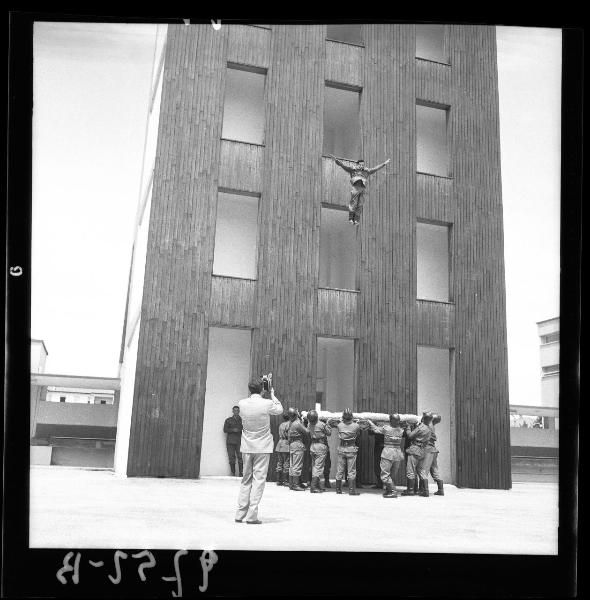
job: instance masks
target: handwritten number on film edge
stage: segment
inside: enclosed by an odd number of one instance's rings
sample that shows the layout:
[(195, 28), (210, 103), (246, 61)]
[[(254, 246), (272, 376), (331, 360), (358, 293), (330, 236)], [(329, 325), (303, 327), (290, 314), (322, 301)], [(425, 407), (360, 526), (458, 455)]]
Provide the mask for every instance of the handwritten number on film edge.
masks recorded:
[(140, 578), (142, 582), (146, 582), (146, 577), (144, 573), (144, 569), (151, 568), (155, 567), (156, 563), (155, 559), (152, 553), (147, 550), (145, 550), (136, 554), (132, 554), (132, 558), (141, 558), (145, 557), (149, 558), (149, 561), (141, 563), (141, 564), (138, 568), (138, 573)]
[[(70, 562), (75, 553), (71, 551), (65, 555), (62, 566), (55, 575), (62, 585), (66, 585), (68, 581), (64, 575), (72, 571), (71, 581), (75, 584), (79, 584), (79, 569), (81, 553), (77, 552), (73, 567)], [(201, 552), (200, 560), (203, 577), (203, 584), (199, 586), (199, 592), (205, 592), (208, 587), (208, 576), (213, 567), (218, 561), (218, 557), (214, 550)], [(188, 554), (188, 550), (179, 550), (175, 553), (174, 560), (175, 576), (160, 578), (165, 581), (173, 581), (177, 583), (177, 590), (172, 592), (172, 597), (182, 597), (182, 585), (179, 562), (180, 557)], [(155, 567), (156, 561), (152, 553), (148, 549), (132, 555), (132, 558), (148, 558), (138, 566), (139, 579), (144, 583), (147, 579), (144, 570)], [(114, 585), (118, 585), (122, 579), (120, 559), (126, 559), (128, 554), (118, 549), (114, 554), (115, 572), (115, 577), (109, 574), (108, 578)], [(103, 566), (105, 562), (88, 560), (89, 564), (94, 568)]]
[(56, 574), (57, 579), (64, 585), (67, 584), (67, 580), (63, 574), (72, 571), (74, 572), (72, 576), (72, 581), (75, 585), (79, 583), (79, 565), (81, 554), (77, 552), (75, 562), (73, 567), (68, 563), (74, 554), (74, 552), (68, 552), (65, 556), (63, 560), (63, 566)]

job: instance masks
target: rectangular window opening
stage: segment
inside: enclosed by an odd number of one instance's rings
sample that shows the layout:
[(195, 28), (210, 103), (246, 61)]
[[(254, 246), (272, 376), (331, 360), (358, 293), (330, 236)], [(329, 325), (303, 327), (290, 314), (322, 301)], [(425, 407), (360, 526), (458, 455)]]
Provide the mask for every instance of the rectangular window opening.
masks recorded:
[(440, 176), (449, 177), (449, 163), (447, 135), (448, 108), (438, 108), (417, 103), (416, 107), (417, 151), (417, 171), (422, 173)]
[(453, 479), (453, 463), (455, 454), (454, 441), (454, 403), (452, 353), (452, 349), (421, 346), (417, 346), (417, 413), (422, 414), (426, 409), (442, 416), (441, 421), (435, 427), (437, 439), (436, 446), (439, 451), (438, 460), (438, 468), (443, 480), (450, 483)]
[(222, 134), (222, 138), (237, 141), (261, 145), (264, 143), (264, 103), (265, 73), (257, 69), (250, 69), (228, 65), (226, 77)]
[(555, 333), (548, 334), (541, 336), (541, 342), (543, 345), (546, 344), (557, 342), (559, 341), (559, 332), (553, 332)]
[(452, 302), (450, 290), (450, 254), (449, 250), (450, 230), (449, 226), (418, 222), (416, 232), (417, 256), (417, 299), (445, 302)]
[(324, 122), (323, 155), (333, 154), (337, 157), (358, 161), (360, 149), (360, 124), (359, 120), (360, 106), (360, 92), (348, 89), (326, 85), (324, 105)]
[[(332, 412), (341, 412), (346, 408), (353, 408), (355, 375), (354, 339), (317, 337), (317, 368), (316, 391), (316, 404), (319, 403), (321, 410)], [(334, 430), (328, 440), (332, 466), (330, 476), (334, 477), (336, 473), (338, 446), (338, 436)]]
[(248, 397), (248, 384), (250, 377), (250, 362), (252, 330), (248, 329), (209, 327), (205, 397), (200, 465), (200, 475), (231, 475), (226, 448), (227, 434), (223, 432), (225, 419), (232, 416), (232, 407), (238, 404), (240, 400)]
[(422, 24), (416, 26), (416, 57), (441, 63), (448, 63), (445, 40), (445, 26), (436, 24)]
[(348, 222), (348, 213), (344, 210), (321, 206), (321, 212), (319, 270), (319, 287), (348, 290), (358, 290), (357, 273), (357, 243), (356, 228)]
[(340, 24), (336, 25), (327, 25), (327, 39), (333, 41), (343, 42), (356, 45), (363, 45), (361, 25), (359, 24)]
[(213, 267), (213, 274), (217, 275), (249, 279), (256, 279), (257, 275), (258, 202), (257, 196), (219, 191), (218, 196)]

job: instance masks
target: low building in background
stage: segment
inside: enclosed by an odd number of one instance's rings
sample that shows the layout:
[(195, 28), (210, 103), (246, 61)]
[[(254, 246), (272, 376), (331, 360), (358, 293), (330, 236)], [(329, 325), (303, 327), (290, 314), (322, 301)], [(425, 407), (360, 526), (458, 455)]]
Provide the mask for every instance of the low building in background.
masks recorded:
[(543, 407), (559, 408), (559, 357), (560, 353), (559, 330), (559, 318), (558, 317), (542, 321), (537, 323), (538, 333), (540, 340), (541, 386), (541, 402)]
[(559, 317), (537, 322), (540, 345), (541, 386), (541, 406), (521, 405), (510, 405), (510, 431), (513, 481), (558, 481), (559, 443)]
[(82, 467), (113, 468), (120, 383), (119, 378), (108, 378), (50, 374), (44, 373), (47, 351), (43, 341), (32, 340), (31, 357), (30, 435), (31, 443), (30, 464), (78, 466)]

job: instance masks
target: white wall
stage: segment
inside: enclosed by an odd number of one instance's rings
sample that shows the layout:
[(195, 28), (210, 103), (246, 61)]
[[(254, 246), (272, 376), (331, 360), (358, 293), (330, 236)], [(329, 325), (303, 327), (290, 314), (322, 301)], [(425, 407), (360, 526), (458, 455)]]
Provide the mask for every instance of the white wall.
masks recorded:
[(356, 230), (348, 221), (346, 211), (321, 207), (320, 245), (319, 285), (322, 287), (354, 290), (358, 288), (356, 284), (357, 246)]
[(448, 227), (422, 223), (417, 223), (416, 233), (417, 237), (417, 298), (445, 302), (449, 300), (449, 246), (448, 239), (449, 231)]
[(45, 364), (47, 355), (43, 344), (41, 341), (31, 340), (31, 362), (30, 369), (32, 373), (43, 373), (45, 369)]
[(545, 344), (540, 346), (540, 362), (541, 366), (548, 366), (559, 365), (560, 357), (560, 342), (551, 342), (553, 343)]
[(131, 329), (140, 312), (143, 294), (143, 291), (147, 253), (148, 235), (151, 210), (151, 188), (141, 222), (139, 223), (134, 244), (133, 259), (127, 318), (127, 332), (126, 330), (127, 341), (132, 333)]
[(324, 130), (323, 155), (331, 154), (352, 160), (357, 160), (364, 157), (359, 155), (360, 151), (360, 127), (359, 118), (360, 96), (358, 92), (325, 86), (324, 113)]
[(541, 406), (548, 407), (559, 407), (559, 374), (554, 375), (550, 375), (542, 378), (541, 383)]
[(264, 144), (264, 97), (265, 75), (261, 74), (232, 68), (227, 68), (226, 73), (225, 94), (222, 133), (222, 138), (256, 144)]
[(552, 429), (529, 428), (519, 427), (510, 427), (510, 440), (511, 446), (538, 447), (559, 448), (559, 431)]
[(160, 116), (161, 97), (163, 82), (163, 71), (158, 81), (158, 86), (156, 90), (151, 112), (148, 117), (148, 127), (145, 150), (142, 183), (142, 193), (146, 191), (155, 163), (157, 144), (158, 129)]
[(128, 455), (134, 390), (139, 332), (141, 323), (139, 321), (129, 345), (125, 347), (125, 352), (120, 374), (121, 379), (119, 405), (117, 419), (117, 429), (114, 462), (115, 472), (120, 476), (127, 476), (127, 470)]
[[(333, 412), (340, 412), (347, 408), (353, 408), (354, 390), (354, 340), (333, 338), (318, 337), (317, 344), (317, 367), (318, 387), (324, 391), (324, 405), (321, 409)], [(329, 438), (330, 453), (332, 464), (330, 476), (334, 477), (336, 473), (338, 437), (335, 431)]]
[(213, 274), (253, 279), (257, 278), (257, 241), (258, 197), (219, 192), (218, 196), (213, 269)]
[(146, 131), (142, 173), (138, 203), (136, 226), (127, 313), (123, 360), (120, 370), (120, 392), (117, 419), (117, 430), (114, 461), (115, 472), (120, 476), (127, 476), (128, 454), (134, 391), (139, 334), (141, 325), (140, 311), (142, 301), (151, 206), (152, 188), (151, 183), (156, 153), (162, 89), (163, 85), (163, 66), (167, 29), (167, 25), (158, 25), (156, 29), (151, 89), (148, 101)]
[(444, 25), (416, 25), (416, 57), (439, 62), (447, 62), (444, 45)]
[(417, 144), (417, 171), (424, 173), (442, 176), (448, 176), (447, 125), (447, 110), (425, 106), (417, 105), (416, 110)]
[(438, 458), (439, 472), (445, 482), (452, 483), (452, 472), (451, 465), (455, 455), (452, 445), (452, 435), (454, 417), (451, 397), (452, 389), (450, 377), (450, 357), (449, 350), (422, 346), (417, 346), (417, 368), (418, 379), (417, 383), (418, 399), (418, 414), (421, 415), (423, 411), (430, 410), (441, 415), (442, 421), (436, 426), (437, 446), (440, 452)]
[(231, 475), (226, 449), (226, 435), (223, 431), (224, 420), (232, 415), (232, 407), (238, 404), (239, 400), (248, 396), (248, 385), (250, 373), (251, 330), (209, 327), (209, 338), (208, 357), (200, 468), (200, 476), (213, 475)]

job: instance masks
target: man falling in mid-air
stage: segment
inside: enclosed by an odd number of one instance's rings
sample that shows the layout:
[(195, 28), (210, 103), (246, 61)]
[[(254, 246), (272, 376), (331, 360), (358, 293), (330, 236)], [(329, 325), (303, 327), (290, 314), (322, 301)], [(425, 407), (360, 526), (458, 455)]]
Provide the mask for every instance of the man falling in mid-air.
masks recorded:
[(350, 174), (351, 190), (351, 197), (349, 203), (349, 222), (358, 226), (360, 219), (360, 215), (362, 210), (368, 177), (389, 163), (390, 159), (372, 168), (366, 167), (363, 159), (359, 159), (356, 163), (352, 161), (343, 161), (331, 155), (329, 156), (343, 169)]

